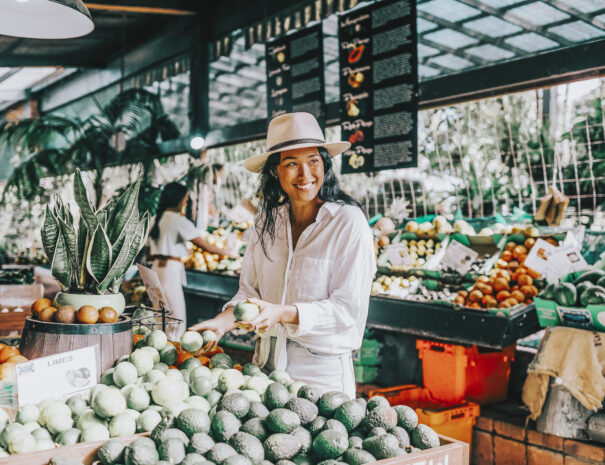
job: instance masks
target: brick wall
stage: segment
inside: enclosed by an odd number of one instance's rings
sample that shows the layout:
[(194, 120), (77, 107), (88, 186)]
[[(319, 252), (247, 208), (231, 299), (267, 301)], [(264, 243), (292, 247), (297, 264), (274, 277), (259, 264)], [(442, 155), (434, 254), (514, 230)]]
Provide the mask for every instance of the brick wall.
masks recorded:
[(605, 445), (578, 441), (541, 433), (534, 430), (530, 427), (525, 429), (523, 419), (518, 417), (506, 418), (485, 410), (478, 419), (473, 431), (473, 439), (471, 455), (471, 465), (605, 465)]

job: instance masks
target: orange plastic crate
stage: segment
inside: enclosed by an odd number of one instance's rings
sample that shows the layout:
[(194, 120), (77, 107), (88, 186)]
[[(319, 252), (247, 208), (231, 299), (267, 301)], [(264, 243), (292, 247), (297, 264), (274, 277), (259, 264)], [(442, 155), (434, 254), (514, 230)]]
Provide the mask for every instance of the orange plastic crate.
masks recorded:
[(428, 389), (413, 385), (404, 385), (395, 387), (370, 391), (369, 398), (378, 395), (385, 397), (392, 406), (399, 405), (407, 405), (415, 410), (421, 423), (431, 427), (439, 434), (471, 444), (473, 426), (480, 413), (480, 407), (474, 402), (463, 402), (456, 405), (452, 405), (433, 399)]
[(509, 377), (516, 346), (512, 345), (500, 351), (480, 352), (476, 345), (470, 347), (423, 340), (417, 340), (417, 346), (419, 353), (419, 358), (422, 359), (424, 387), (428, 389), (434, 399), (453, 404), (460, 402), (466, 399), (484, 405), (504, 401), (507, 397)]

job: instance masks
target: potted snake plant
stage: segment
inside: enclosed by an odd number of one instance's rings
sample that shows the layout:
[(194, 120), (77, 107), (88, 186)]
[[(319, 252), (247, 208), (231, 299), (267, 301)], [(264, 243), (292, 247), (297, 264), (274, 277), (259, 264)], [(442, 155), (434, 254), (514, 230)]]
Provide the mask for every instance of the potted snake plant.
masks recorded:
[(52, 274), (64, 290), (56, 295), (55, 306), (72, 305), (77, 309), (85, 305), (92, 305), (98, 309), (105, 306), (113, 307), (119, 315), (125, 310), (125, 300), (119, 289), (128, 269), (132, 266), (138, 254), (146, 241), (149, 227), (149, 217), (147, 212), (140, 215), (138, 208), (140, 180), (128, 187), (121, 196), (114, 198), (97, 211), (89, 199), (80, 171), (76, 170), (74, 178), (74, 198), (79, 209), (79, 219), (75, 219), (72, 210), (56, 195), (53, 206), (47, 206), (41, 236), (44, 250), (51, 265)]

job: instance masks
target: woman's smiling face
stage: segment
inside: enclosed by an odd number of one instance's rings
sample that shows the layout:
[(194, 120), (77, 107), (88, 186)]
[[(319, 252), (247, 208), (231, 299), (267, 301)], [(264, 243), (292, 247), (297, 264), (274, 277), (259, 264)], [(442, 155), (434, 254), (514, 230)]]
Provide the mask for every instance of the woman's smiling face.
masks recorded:
[(281, 186), (289, 198), (291, 203), (307, 203), (315, 200), (324, 181), (324, 164), (321, 155), (316, 147), (310, 147), (291, 150), (281, 153), (280, 158), (280, 162), (277, 168), (277, 172)]

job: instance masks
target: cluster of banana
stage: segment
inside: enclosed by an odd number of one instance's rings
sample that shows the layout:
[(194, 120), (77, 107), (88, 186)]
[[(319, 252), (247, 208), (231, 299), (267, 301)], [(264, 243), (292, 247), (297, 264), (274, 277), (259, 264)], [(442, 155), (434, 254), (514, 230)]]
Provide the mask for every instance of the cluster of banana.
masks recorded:
[(418, 278), (411, 276), (408, 278), (397, 276), (393, 276), (381, 275), (372, 283), (372, 294), (379, 295), (379, 294), (396, 295), (400, 296), (408, 294), (411, 287)]

